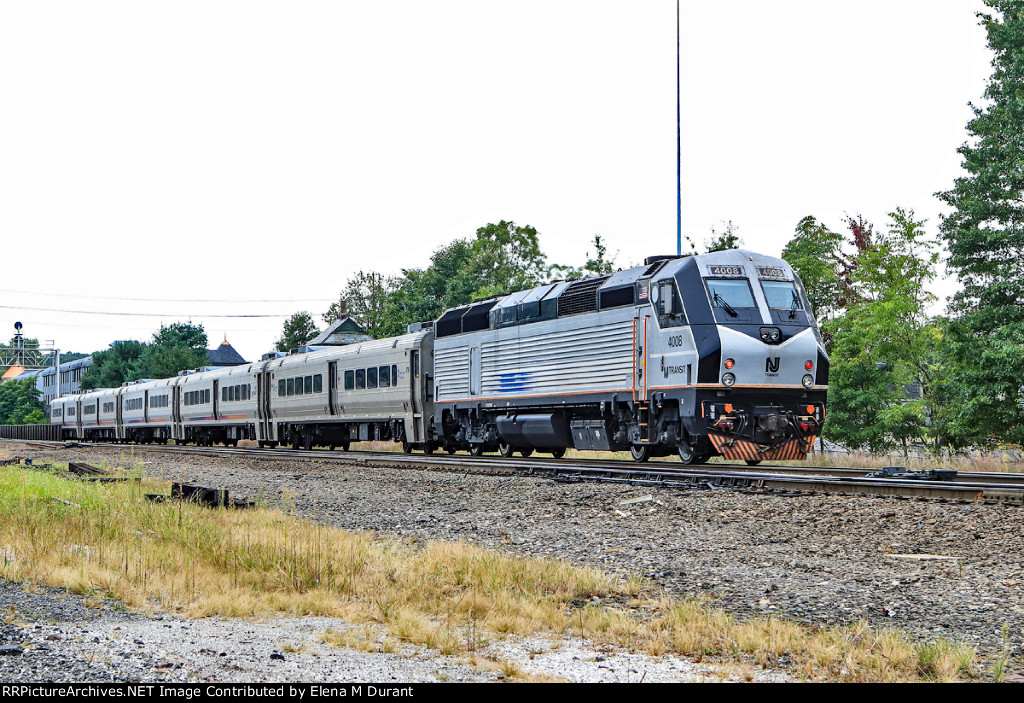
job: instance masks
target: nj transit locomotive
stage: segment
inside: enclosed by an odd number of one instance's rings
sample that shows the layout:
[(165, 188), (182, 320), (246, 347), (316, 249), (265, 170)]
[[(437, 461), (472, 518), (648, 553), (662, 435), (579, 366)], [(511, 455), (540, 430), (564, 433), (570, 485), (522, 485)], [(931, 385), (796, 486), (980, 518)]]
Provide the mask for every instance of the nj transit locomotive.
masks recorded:
[(677, 452), (684, 464), (703, 463), (714, 455), (755, 463), (764, 459), (804, 459), (824, 421), (829, 362), (800, 280), (785, 261), (741, 249), (684, 257), (653, 257), (643, 265), (610, 275), (553, 283), (447, 310), (436, 322), (404, 336), (318, 350), (227, 369), (198, 372), (60, 399), (53, 403), (52, 422), (60, 423), (65, 438), (238, 444), (239, 439), (254, 439), (262, 446), (347, 447), (356, 440), (400, 441), (405, 449), (514, 453), (548, 452), (559, 458), (567, 448), (603, 451), (629, 450), (636, 461)]

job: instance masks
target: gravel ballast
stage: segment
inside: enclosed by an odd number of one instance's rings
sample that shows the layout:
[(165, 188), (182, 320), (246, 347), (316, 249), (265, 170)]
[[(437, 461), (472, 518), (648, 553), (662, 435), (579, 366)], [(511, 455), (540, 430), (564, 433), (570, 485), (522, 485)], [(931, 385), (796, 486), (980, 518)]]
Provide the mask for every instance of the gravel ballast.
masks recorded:
[[(233, 496), (248, 496), (336, 527), (423, 539), (464, 540), (516, 554), (555, 557), (617, 573), (639, 573), (679, 595), (701, 595), (742, 618), (766, 614), (820, 626), (866, 620), (874, 627), (896, 626), (923, 640), (941, 637), (974, 645), (983, 661), (1007, 650), (1012, 658), (1024, 657), (1024, 577), (1021, 573), (1022, 507), (829, 495), (758, 495), (728, 490), (684, 490), (583, 483), (561, 483), (533, 478), (359, 466), (335, 461), (185, 456), (166, 451), (94, 447), (50, 449), (5, 443), (4, 451), (45, 461), (83, 461), (116, 465), (142, 461), (149, 476), (230, 489)], [(445, 680), (475, 680), (472, 676), (495, 677), (468, 667), (465, 673), (454, 660)], [(433, 672), (425, 679), (395, 664), (397, 680), (438, 680)], [(0, 656), (0, 676), (22, 659), (24, 655)], [(708, 671), (686, 673), (677, 668), (673, 677), (708, 676)], [(261, 669), (243, 670), (235, 680), (246, 680)], [(295, 680), (314, 675), (315, 669), (294, 672)], [(549, 672), (543, 675), (579, 680), (593, 680)], [(326, 668), (329, 656), (309, 657)], [(12, 589), (0, 591), (5, 608)], [(339, 669), (326, 680), (349, 675)], [(415, 655), (398, 657), (405, 663), (415, 662)], [(391, 680), (373, 675), (354, 680)], [(143, 616), (118, 615), (127, 622)], [(666, 680), (650, 673), (644, 680)]]

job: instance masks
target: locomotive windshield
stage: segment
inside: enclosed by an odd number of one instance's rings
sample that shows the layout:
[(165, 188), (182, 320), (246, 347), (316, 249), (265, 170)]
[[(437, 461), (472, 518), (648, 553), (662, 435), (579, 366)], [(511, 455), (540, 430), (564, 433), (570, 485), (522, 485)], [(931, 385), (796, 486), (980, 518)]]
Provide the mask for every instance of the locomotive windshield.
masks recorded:
[(706, 279), (707, 284), (713, 306), (717, 308), (722, 308), (727, 310), (731, 308), (752, 308), (756, 307), (749, 284), (746, 279)]
[(769, 307), (774, 309), (795, 310), (803, 310), (804, 306), (794, 284), (787, 281), (762, 281), (762, 285)]

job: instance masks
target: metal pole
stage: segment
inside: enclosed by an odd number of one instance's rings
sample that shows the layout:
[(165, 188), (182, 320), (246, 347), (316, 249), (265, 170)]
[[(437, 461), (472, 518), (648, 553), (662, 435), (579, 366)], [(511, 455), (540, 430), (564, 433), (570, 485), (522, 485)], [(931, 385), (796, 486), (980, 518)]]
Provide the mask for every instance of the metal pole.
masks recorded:
[(677, 0), (677, 116), (677, 255), (681, 256), (681, 147), (680, 116), (680, 2)]

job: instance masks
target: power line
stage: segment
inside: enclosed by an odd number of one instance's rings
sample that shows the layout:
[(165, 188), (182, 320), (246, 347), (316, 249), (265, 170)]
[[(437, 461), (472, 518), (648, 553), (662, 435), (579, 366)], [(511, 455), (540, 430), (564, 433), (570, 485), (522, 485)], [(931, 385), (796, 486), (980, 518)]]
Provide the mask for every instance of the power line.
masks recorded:
[(247, 299), (241, 300), (219, 299), (164, 299), (138, 298), (118, 296), (104, 296), (69, 294), (0, 289), (0, 293), (66, 298), (127, 301), (138, 302), (198, 303), (232, 303), (236, 304), (247, 303), (286, 303), (290, 304), (301, 303), (316, 303), (333, 302), (335, 298), (295, 299), (279, 299), (275, 300), (265, 299)]
[(287, 314), (202, 314), (193, 312), (187, 313), (143, 313), (86, 311), (82, 310), (59, 309), (19, 306), (0, 305), (0, 309), (41, 311), (46, 312), (57, 312), (67, 314), (102, 315), (113, 316), (148, 317), (229, 318), (286, 318), (291, 316)]

